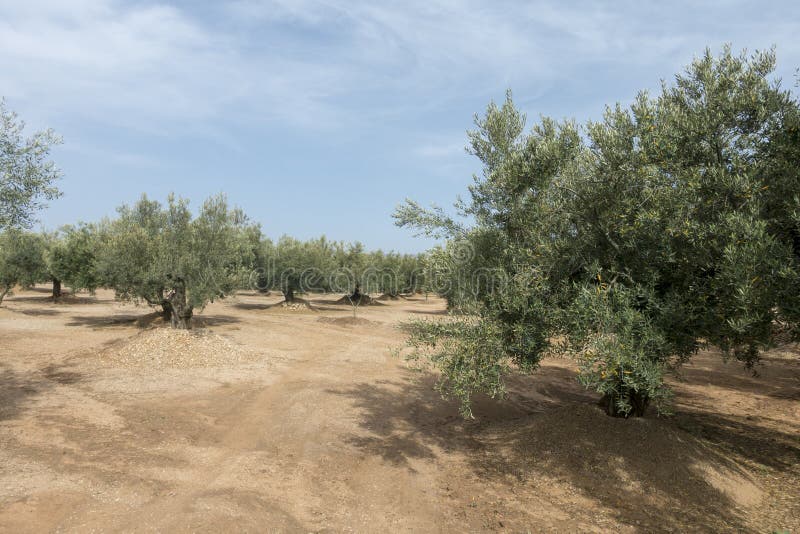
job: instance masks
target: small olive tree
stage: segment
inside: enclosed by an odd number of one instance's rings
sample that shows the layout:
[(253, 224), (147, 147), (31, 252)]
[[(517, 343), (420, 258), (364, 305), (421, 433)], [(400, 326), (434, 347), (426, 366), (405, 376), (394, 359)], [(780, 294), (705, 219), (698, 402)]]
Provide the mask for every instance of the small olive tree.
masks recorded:
[(46, 268), (44, 256), (45, 252), (44, 238), (40, 235), (15, 229), (11, 229), (0, 233), (0, 305), (7, 295), (17, 286), (27, 287), (33, 285), (43, 277)]
[(53, 283), (53, 298), (61, 297), (61, 284), (68, 286), (73, 293), (82, 290), (87, 290), (93, 293), (100, 284), (99, 276), (97, 270), (97, 256), (99, 244), (99, 235), (94, 225), (80, 224), (75, 226), (64, 226), (59, 233), (48, 240), (48, 248), (46, 256), (48, 274)]

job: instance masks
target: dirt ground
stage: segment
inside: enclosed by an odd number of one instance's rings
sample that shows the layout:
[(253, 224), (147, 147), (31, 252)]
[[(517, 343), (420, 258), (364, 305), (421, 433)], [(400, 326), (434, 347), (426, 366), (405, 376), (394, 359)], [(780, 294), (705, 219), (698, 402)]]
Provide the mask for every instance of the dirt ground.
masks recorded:
[(401, 532), (527, 531), (586, 532), (800, 532), (800, 353), (791, 346), (769, 352), (756, 378), (733, 362), (724, 364), (716, 353), (701, 353), (674, 381), (676, 415), (624, 421), (604, 416), (594, 404), (596, 397), (576, 384), (574, 366), (567, 360), (549, 360), (536, 375), (511, 378), (506, 400), (478, 399), (475, 420), (466, 421), (432, 389), (434, 377), (411, 372), (390, 350), (402, 344), (399, 321), (442, 314), (443, 302), (433, 299), (398, 300), (359, 309), (356, 322), (349, 307), (334, 305), (332, 296), (309, 299), (313, 308), (273, 306), (280, 298), (246, 293), (211, 305), (196, 317), (206, 332), (202, 338), (174, 338), (161, 331), (149, 308), (115, 302), (109, 291), (52, 302), (45, 286), (9, 297), (0, 308), (0, 531), (5, 532), (203, 532)]

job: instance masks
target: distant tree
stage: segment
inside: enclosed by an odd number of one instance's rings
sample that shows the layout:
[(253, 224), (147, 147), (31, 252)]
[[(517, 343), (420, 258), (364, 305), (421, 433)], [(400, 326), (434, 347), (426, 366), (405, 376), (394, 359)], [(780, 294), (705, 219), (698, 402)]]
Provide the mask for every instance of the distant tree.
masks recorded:
[(442, 322), (417, 322), (410, 325), (414, 353), (442, 371), (441, 390), (461, 398), (464, 413), (470, 414), (470, 398), (476, 390), (502, 396), (505, 375), (513, 370), (533, 371), (546, 354), (572, 354), (579, 362), (581, 383), (599, 392), (610, 416), (641, 416), (650, 403), (665, 411), (670, 394), (663, 377), (708, 343), (752, 368), (763, 350), (772, 344), (778, 324), (797, 330), (800, 317), (800, 171), (797, 100), (769, 78), (776, 60), (772, 52), (735, 56), (727, 47), (717, 59), (708, 51), (654, 98), (642, 92), (628, 110), (619, 105), (607, 109), (603, 121), (580, 126), (545, 118), (524, 134), (525, 117), (514, 106), (510, 93), (502, 107), (491, 104), (470, 135), (470, 149), (484, 164), (484, 172), (470, 189), (471, 203), (459, 207), (476, 222), (471, 228), (458, 227), (440, 211), (425, 211), (412, 202), (396, 212), (397, 224), (449, 235), (452, 245), (437, 252), (443, 262), (458, 263), (456, 243), (467, 243), (485, 266), (501, 270), (507, 281), (502, 291), (482, 291), (470, 281), (463, 282), (473, 304), (472, 313)]
[(290, 303), (296, 300), (295, 292), (322, 291), (329, 291), (329, 274), (335, 266), (334, 261), (334, 251), (339, 244), (327, 240), (324, 236), (304, 242), (288, 236), (282, 236), (270, 251), (270, 255), (267, 259), (271, 276), (270, 285), (282, 291), (286, 303)]
[(275, 288), (275, 267), (274, 262), (276, 255), (275, 251), (276, 245), (270, 239), (262, 237), (257, 245), (253, 250), (253, 269), (248, 276), (248, 287), (262, 293), (266, 293)]
[(339, 293), (346, 288), (351, 301), (360, 303), (362, 294), (377, 290), (377, 280), (369, 276), (368, 270), (373, 270), (362, 243), (356, 242), (354, 243), (341, 243), (336, 248), (334, 255), (334, 262), (336, 266), (335, 287), (331, 288)]
[(364, 254), (367, 267), (363, 270), (360, 283), (362, 290), (368, 293), (379, 292), (388, 297), (397, 298), (400, 294), (413, 292), (421, 288), (423, 278), (424, 264), (422, 255), (402, 254), (394, 252), (385, 252), (378, 250)]
[(93, 293), (101, 284), (97, 270), (97, 257), (99, 245), (99, 237), (96, 229), (93, 225), (80, 224), (76, 226), (66, 226), (48, 241), (48, 248), (46, 256), (48, 274), (53, 283), (53, 298), (61, 297), (61, 287), (63, 283), (71, 289), (73, 293), (82, 290), (87, 290)]
[(60, 193), (53, 183), (61, 176), (54, 163), (48, 159), (51, 148), (62, 141), (50, 130), (38, 132), (27, 138), (23, 137), (24, 124), (15, 113), (7, 109), (4, 100), (0, 99), (0, 230), (9, 227), (30, 227), (34, 219), (35, 212), (43, 206), (43, 202), (58, 197)]
[(302, 242), (288, 236), (282, 236), (276, 244), (273, 252), (274, 256), (270, 259), (274, 270), (272, 284), (282, 292), (285, 302), (292, 304), (295, 300), (295, 293), (301, 289), (301, 274), (307, 267), (307, 251)]
[(43, 239), (40, 235), (15, 229), (11, 229), (0, 233), (0, 305), (7, 295), (17, 286), (28, 287), (33, 285), (41, 279), (46, 268), (44, 257), (45, 248)]
[(400, 291), (406, 291), (416, 286), (422, 276), (423, 265), (421, 256), (407, 255), (377, 251), (367, 252), (361, 243), (348, 243), (329, 240), (323, 237), (302, 241), (284, 235), (275, 245), (266, 241), (262, 247), (266, 252), (260, 254), (259, 265), (251, 278), (251, 283), (262, 289), (275, 288), (281, 290), (287, 302), (294, 302), (296, 292), (330, 292), (345, 293), (352, 298), (361, 299), (360, 295), (380, 291), (395, 295)]
[(160, 306), (174, 328), (191, 329), (194, 310), (201, 309), (207, 304), (235, 290), (241, 257), (240, 238), (243, 226), (248, 223), (241, 212), (229, 208), (224, 196), (212, 197), (203, 204), (197, 216), (192, 217), (187, 201), (170, 196), (166, 207), (145, 197), (132, 207), (124, 206), (119, 209), (119, 218), (105, 224), (98, 262), (99, 272), (103, 284), (115, 288), (118, 298), (140, 300)]
[(236, 273), (236, 289), (250, 288), (254, 281), (253, 273), (266, 263), (266, 255), (271, 242), (263, 237), (260, 225), (249, 223), (243, 212), (239, 212), (236, 216), (242, 219), (237, 222), (238, 231), (236, 241), (236, 258), (232, 268)]

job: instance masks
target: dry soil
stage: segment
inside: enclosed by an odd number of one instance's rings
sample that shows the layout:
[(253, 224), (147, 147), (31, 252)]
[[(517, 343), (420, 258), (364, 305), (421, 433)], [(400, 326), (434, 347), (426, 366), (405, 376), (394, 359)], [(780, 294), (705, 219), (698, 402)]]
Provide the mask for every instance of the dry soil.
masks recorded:
[(734, 362), (724, 364), (717, 352), (703, 352), (674, 379), (675, 416), (623, 420), (608, 418), (594, 405), (597, 397), (578, 386), (571, 361), (549, 359), (535, 375), (511, 378), (506, 400), (477, 399), (474, 420), (462, 420), (454, 403), (442, 400), (433, 388), (435, 376), (411, 372), (391, 351), (404, 341), (397, 324), (410, 318), (439, 317), (445, 308), (440, 300), (417, 298), (384, 301), (384, 306), (352, 308), (334, 305), (335, 298), (310, 298), (310, 307), (273, 306), (280, 298), (247, 293), (213, 304), (197, 316), (198, 332), (172, 333), (149, 308), (116, 302), (106, 290), (53, 303), (45, 286), (9, 297), (0, 308), (0, 532), (223, 532), (462, 532), (466, 531), (643, 532), (800, 532), (800, 358), (791, 345), (769, 352), (757, 378)]

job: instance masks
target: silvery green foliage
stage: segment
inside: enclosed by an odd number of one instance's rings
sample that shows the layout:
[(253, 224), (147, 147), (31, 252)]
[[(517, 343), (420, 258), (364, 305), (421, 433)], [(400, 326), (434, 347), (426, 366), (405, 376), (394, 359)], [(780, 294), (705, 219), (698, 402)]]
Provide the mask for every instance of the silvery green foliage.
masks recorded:
[(191, 213), (187, 201), (170, 195), (166, 205), (147, 199), (144, 195), (134, 206), (121, 206), (117, 220), (103, 222), (99, 232), (96, 262), (97, 274), (102, 285), (113, 288), (120, 299), (143, 300), (153, 305), (161, 305), (175, 327), (190, 328), (194, 309), (199, 309), (234, 290), (241, 271), (241, 265), (252, 260), (241, 256), (249, 251), (242, 244), (242, 233), (248, 222), (241, 212), (229, 208), (223, 195), (212, 197), (204, 202), (196, 216)]
[(51, 148), (62, 140), (50, 130), (38, 132), (27, 138), (23, 136), (24, 124), (15, 113), (7, 109), (4, 101), (0, 99), (0, 229), (11, 227), (30, 227), (34, 220), (35, 213), (43, 206), (45, 201), (58, 197), (60, 193), (53, 183), (60, 177), (60, 172), (49, 158)]
[(252, 278), (253, 285), (262, 290), (275, 289), (282, 291), (287, 298), (292, 299), (295, 292), (317, 292), (352, 293), (357, 284), (363, 293), (383, 293), (395, 296), (404, 293), (412, 292), (422, 288), (425, 275), (422, 268), (423, 259), (421, 255), (402, 254), (378, 250), (366, 251), (361, 243), (351, 243), (330, 240), (323, 236), (303, 241), (284, 235), (275, 243), (264, 241), (256, 262), (257, 271)]
[[(692, 356), (703, 344), (713, 344), (751, 369), (773, 342), (777, 327), (796, 331), (800, 317), (800, 138), (797, 99), (769, 77), (776, 61), (773, 52), (736, 56), (727, 47), (718, 58), (707, 51), (654, 97), (642, 92), (628, 109), (620, 105), (607, 108), (602, 121), (579, 125), (544, 118), (523, 134), (523, 116), (515, 110), (510, 94), (501, 108), (491, 104), (470, 135), (471, 151), (484, 163), (484, 172), (470, 189), (471, 202), (456, 204), (463, 214), (474, 216), (475, 227), (449, 234), (452, 241), (468, 240), (477, 253), (507, 275), (504, 292), (473, 293), (476, 309), (469, 319), (455, 318), (444, 327), (421, 323), (411, 324), (411, 344), (442, 372), (442, 389), (462, 399), (466, 413), (473, 392), (502, 393), (502, 376), (508, 369), (533, 369), (547, 353), (571, 354), (580, 361), (580, 382), (602, 394), (606, 409), (613, 415), (641, 415), (651, 401), (663, 412), (669, 408), (664, 375)], [(443, 218), (408, 203), (398, 214), (398, 224), (423, 227)]]
[(57, 234), (49, 237), (46, 256), (47, 268), (50, 277), (59, 280), (75, 292), (82, 290), (93, 292), (100, 284), (99, 276), (97, 270), (97, 252), (99, 244), (99, 236), (95, 225), (80, 224), (62, 227)]
[(45, 250), (44, 238), (40, 235), (16, 229), (9, 229), (0, 234), (0, 303), (9, 294), (15, 286), (30, 286), (41, 280), (44, 276), (45, 266), (44, 256)]

